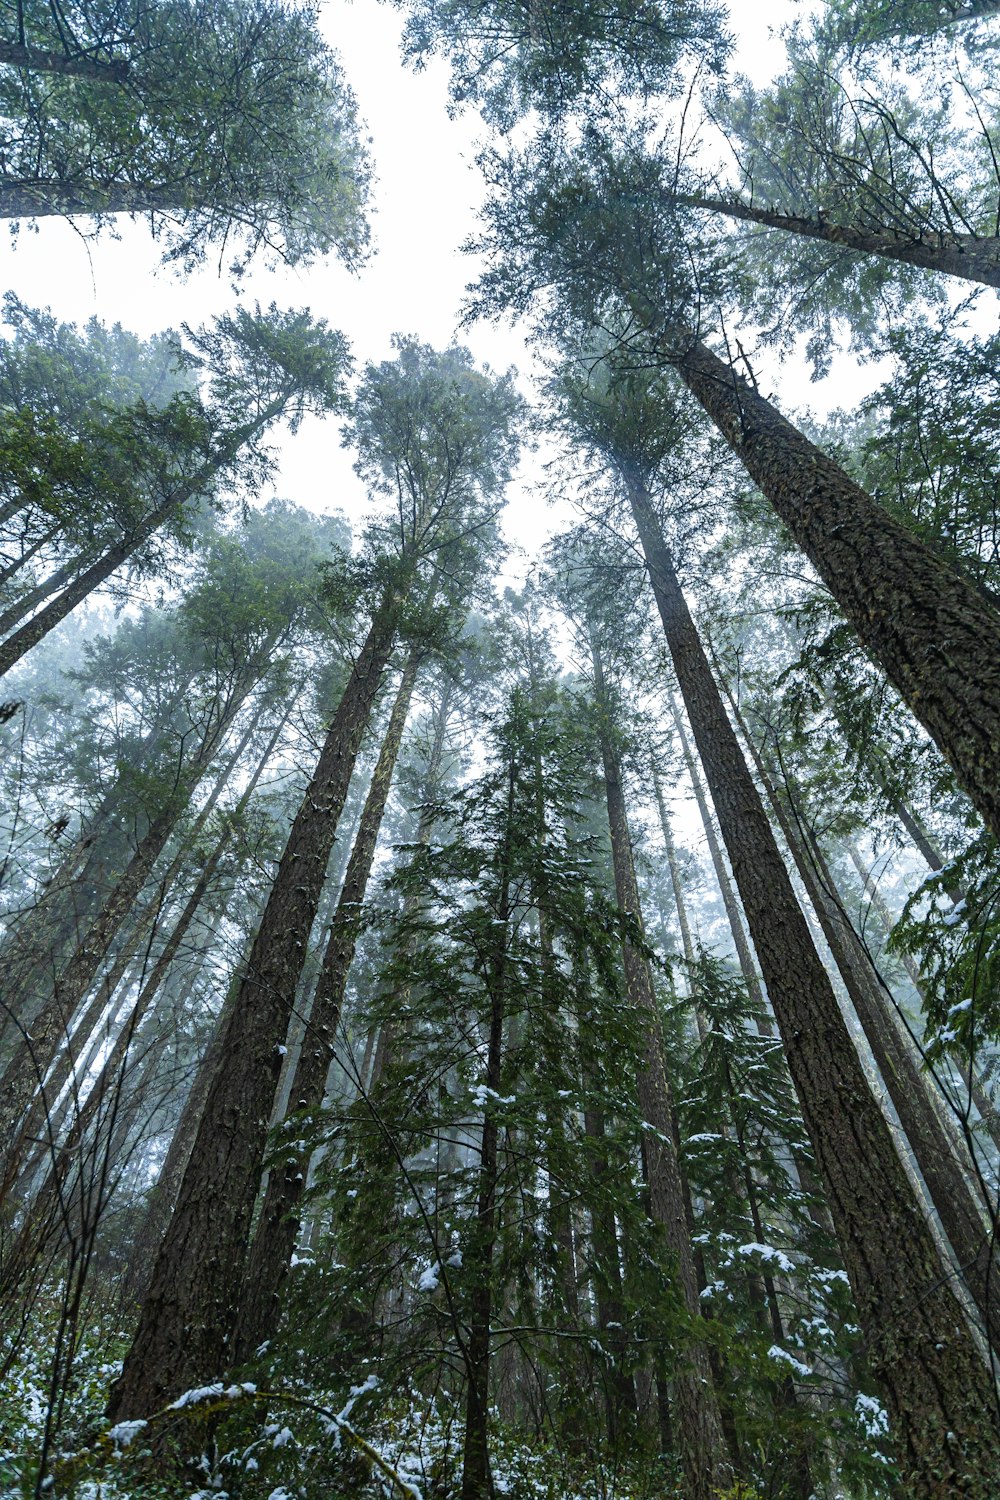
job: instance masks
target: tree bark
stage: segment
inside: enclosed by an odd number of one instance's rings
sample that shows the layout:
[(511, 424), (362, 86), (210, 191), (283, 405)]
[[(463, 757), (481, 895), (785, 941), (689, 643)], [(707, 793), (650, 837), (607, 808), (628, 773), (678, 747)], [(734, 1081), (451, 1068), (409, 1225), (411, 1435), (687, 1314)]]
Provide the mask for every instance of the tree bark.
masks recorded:
[(630, 498), (664, 631), (812, 1144), (824, 1181), (874, 1375), (888, 1407), (902, 1478), (914, 1500), (935, 1500), (951, 1493), (988, 1500), (1000, 1461), (1000, 1426), (981, 1360), (918, 1201), (896, 1152), (886, 1120), (872, 1095), (828, 977), (817, 954), (762, 805), (727, 716), (647, 493), (634, 485)]
[(200, 467), (195, 475), (177, 486), (139, 522), (73, 579), (59, 595), (11, 635), (0, 647), (0, 677), (4, 676), (21, 658), (69, 615), (75, 607), (110, 578), (123, 563), (190, 500), (206, 491), (212, 481), (232, 460), (243, 444), (270, 424), (284, 410), (288, 397), (284, 395), (270, 403), (253, 422), (232, 435), (215, 456)]
[(146, 1415), (194, 1384), (216, 1378), (231, 1357), (234, 1318), (284, 1040), (351, 775), (393, 645), (400, 599), (395, 593), (380, 604), (350, 676), (304, 799), (294, 820), (244, 974), (233, 981), (239, 993), (221, 1042), (220, 1065), (209, 1091), (199, 1129), (144, 1302), (136, 1335), (108, 1405), (112, 1418)]
[(917, 1065), (913, 1043), (890, 1008), (868, 954), (840, 904), (833, 880), (816, 840), (804, 841), (794, 823), (795, 808), (787, 809), (744, 724), (743, 737), (853, 1005), (932, 1202), (957, 1259), (961, 1274), (975, 1303), (991, 1346), (1000, 1353), (1000, 1269), (993, 1251), (993, 1235), (985, 1217), (986, 1200), (971, 1189), (976, 1167), (959, 1133), (936, 1104)]
[[(682, 1354), (683, 1365), (673, 1372), (674, 1417), (688, 1500), (710, 1500), (717, 1488), (730, 1485), (732, 1478), (707, 1350), (697, 1336), (702, 1313), (697, 1276), (688, 1228), (685, 1194), (674, 1139), (674, 1111), (664, 1063), (661, 1022), (648, 962), (626, 937), (621, 944), (628, 998), (643, 1020), (644, 1056), (636, 1084), (644, 1125), (644, 1150), (647, 1166), (652, 1219), (663, 1228), (665, 1241), (675, 1259), (682, 1298), (692, 1324), (690, 1345)], [(591, 645), (617, 901), (620, 911), (641, 926), (642, 917), (623, 792), (610, 715), (611, 707), (598, 647), (592, 637)]]
[(767, 1013), (764, 997), (737, 900), (718, 839), (699, 770), (684, 728), (683, 721), (672, 693), (669, 700), (682, 751), (694, 792), (739, 964), (754, 1009), (760, 1014)]
[(1000, 617), (972, 586), (892, 518), (832, 460), (806, 438), (730, 366), (698, 342), (674, 358), (680, 375), (729, 443), (822, 578), (863, 645), (933, 739), (991, 830), (1000, 837)]
[(832, 222), (824, 217), (788, 214), (736, 200), (696, 194), (679, 196), (674, 200), (685, 206), (836, 245), (855, 252), (895, 261), (993, 287), (1000, 287), (1000, 239), (942, 230), (909, 231), (887, 227), (876, 229)]
[(128, 62), (123, 60), (102, 61), (85, 55), (60, 53), (22, 44), (0, 41), (0, 63), (27, 70), (81, 78), (92, 81), (119, 84), (126, 82), (129, 72)]
[[(349, 973), (354, 956), (362, 912), (380, 830), (419, 667), (416, 655), (412, 653), (403, 672), (359, 824), (338, 903), (333, 918), (289, 1095), (290, 1111), (280, 1128), (294, 1128), (297, 1135), (302, 1115), (311, 1116), (322, 1107)], [(249, 1358), (256, 1347), (273, 1334), (279, 1320), (282, 1288), (290, 1267), (300, 1226), (299, 1209), (305, 1189), (311, 1151), (295, 1148), (279, 1163), (272, 1166), (244, 1276), (237, 1317), (236, 1352), (238, 1363)]]

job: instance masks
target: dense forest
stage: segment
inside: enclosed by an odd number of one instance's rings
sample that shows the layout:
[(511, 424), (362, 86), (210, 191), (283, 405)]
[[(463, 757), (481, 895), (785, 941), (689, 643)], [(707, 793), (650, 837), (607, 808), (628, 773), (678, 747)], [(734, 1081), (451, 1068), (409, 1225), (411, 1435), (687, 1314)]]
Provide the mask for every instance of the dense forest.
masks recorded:
[[(378, 256), (379, 158), (322, 6), (290, 0), (4, 0), (0, 12), (0, 212), (10, 231), (0, 366), (0, 1494), (37, 1500), (377, 1500), (996, 1500), (1000, 1489), (1000, 525), (1000, 7), (995, 0), (829, 0), (758, 8), (779, 66), (751, 67), (746, 18), (702, 0), (360, 0), (395, 23), (403, 65), (475, 142), (476, 230), (441, 272), (461, 313), (450, 339), (426, 339), (415, 275), (412, 321), (372, 356), (300, 297), (321, 274), (359, 280)], [(83, 248), (154, 246), (158, 286), (217, 286), (213, 315), (133, 333), (103, 288), (97, 316), (66, 318), (58, 305), (57, 230)], [(355, 488), (286, 485), (286, 464), (304, 442)], [(516, 367), (472, 352), (492, 328), (524, 350)], [(41, 257), (54, 290), (37, 306), (16, 276)]]

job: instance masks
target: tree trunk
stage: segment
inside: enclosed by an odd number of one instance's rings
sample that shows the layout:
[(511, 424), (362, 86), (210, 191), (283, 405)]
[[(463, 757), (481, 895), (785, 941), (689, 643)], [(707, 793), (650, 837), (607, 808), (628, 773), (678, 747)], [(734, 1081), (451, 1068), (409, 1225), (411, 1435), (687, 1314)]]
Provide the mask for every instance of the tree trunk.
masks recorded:
[(682, 751), (694, 792), (739, 964), (753, 1007), (758, 1014), (766, 1014), (766, 1005), (737, 900), (718, 839), (699, 770), (684, 728), (683, 721), (672, 693), (669, 700)]
[[(981, 1118), (981, 1122), (996, 1151), (1000, 1155), (1000, 1122), (989, 1084), (974, 1060), (952, 1058), (953, 1062), (961, 1077), (962, 1083)], [(869, 900), (875, 911), (885, 938), (889, 937), (895, 925), (895, 920), (853, 841), (848, 841), (845, 846), (848, 856), (862, 883), (862, 892)], [(921, 1001), (925, 1003), (924, 979), (918, 966), (911, 955), (906, 951), (896, 954)], [(960, 898), (956, 890), (952, 895), (953, 902), (957, 903)]]
[[(644, 1149), (647, 1165), (652, 1220), (663, 1227), (665, 1241), (676, 1263), (682, 1298), (692, 1324), (690, 1345), (682, 1354), (683, 1365), (673, 1372), (674, 1422), (689, 1500), (710, 1500), (716, 1488), (730, 1485), (732, 1478), (707, 1350), (697, 1337), (702, 1310), (688, 1226), (685, 1196), (675, 1145), (673, 1106), (664, 1063), (661, 1021), (648, 963), (625, 937), (622, 946), (628, 1002), (642, 1017), (645, 1056), (636, 1082), (644, 1127)], [(641, 927), (642, 920), (623, 790), (610, 717), (611, 708), (598, 647), (591, 642), (618, 909)]]
[(394, 641), (399, 597), (395, 594), (378, 608), (329, 730), (312, 779), (291, 828), (245, 972), (233, 982), (239, 991), (221, 1043), (220, 1065), (212, 1083), (175, 1207), (154, 1269), (135, 1338), (108, 1404), (112, 1418), (148, 1414), (192, 1385), (216, 1377), (229, 1361), (235, 1311), (285, 1036), (350, 779)]
[[(304, 1039), (291, 1085), (289, 1115), (279, 1128), (298, 1130), (302, 1116), (313, 1116), (323, 1104), (350, 967), (354, 957), (361, 917), (380, 830), (419, 666), (416, 655), (412, 653), (401, 678), (356, 835), (317, 981)], [(256, 1231), (248, 1256), (237, 1315), (236, 1358), (243, 1363), (274, 1331), (279, 1320), (282, 1288), (290, 1267), (300, 1225), (299, 1209), (305, 1189), (311, 1151), (296, 1148), (271, 1168)]]
[(495, 1100), (500, 1094), (502, 1081), (503, 1037), (506, 1003), (507, 948), (510, 916), (511, 842), (515, 798), (516, 764), (512, 753), (508, 766), (505, 832), (501, 849), (496, 908), (496, 930), (503, 932), (486, 964), (484, 977), (490, 1005), (477, 1210), (465, 1259), (465, 1274), (470, 1284), (467, 1334), (464, 1353), (467, 1381), (463, 1465), (460, 1500), (490, 1500), (494, 1492), (489, 1455), (488, 1424), (491, 1339), (493, 1261), (497, 1227), (498, 1131)]
[[(10, 929), (0, 949), (0, 971), (4, 976), (0, 1030), (17, 1031), (21, 1040), (36, 1017), (61, 965), (79, 940), (128, 861), (141, 834), (144, 811), (130, 800), (123, 803), (119, 782), (114, 784), (54, 873), (27, 909), (9, 915)], [(179, 706), (193, 679), (193, 672), (166, 701), (160, 723), (148, 732), (134, 761), (134, 769), (151, 770), (162, 733), (162, 726)]]
[(130, 914), (155, 864), (186, 809), (201, 775), (253, 686), (254, 677), (248, 673), (207, 731), (190, 762), (177, 772), (177, 781), (162, 811), (154, 818), (99, 914), (58, 976), (51, 997), (0, 1079), (0, 1135), (11, 1143), (5, 1154), (2, 1199), (16, 1174), (26, 1142), (26, 1130), (35, 1119), (30, 1103), (37, 1089), (42, 1089), (41, 1108), (46, 1108), (44, 1081), (58, 1049), (87, 994), (114, 939)]
[(997, 238), (942, 230), (910, 231), (886, 227), (877, 230), (832, 222), (824, 217), (788, 214), (739, 201), (704, 195), (683, 195), (674, 200), (683, 205), (833, 244), (855, 252), (892, 260), (996, 288), (1000, 286), (1000, 242)]
[(74, 559), (61, 565), (38, 584), (17, 599), (0, 614), (0, 636), (6, 636), (40, 604), (71, 582), (79, 567), (79, 558)]
[[(0, 569), (0, 588), (2, 588), (18, 573), (50, 542), (59, 534), (61, 527), (58, 523), (42, 534), (14, 560)], [(0, 625), (0, 633), (4, 627)]]
[[(271, 402), (252, 423), (232, 434), (216, 455), (200, 467), (194, 477), (179, 484), (137, 524), (73, 579), (61, 594), (12, 634), (0, 647), (0, 678), (4, 675), (85, 599), (105, 582), (147, 540), (178, 512), (188, 501), (205, 492), (212, 481), (232, 460), (243, 444), (270, 424), (283, 411), (288, 398), (283, 396)], [(3, 191), (0, 187), (0, 204), (3, 200)]]
[[(71, 1038), (55, 1057), (45, 1081), (43, 1098), (54, 1102), (77, 1063), (77, 1043), (85, 1043), (102, 1022), (108, 1005), (132, 957), (159, 921), (163, 896), (173, 892), (174, 885), (188, 857), (189, 848), (199, 836), (257, 730), (264, 706), (258, 705), (237, 745), (223, 766), (210, 792), (172, 860), (158, 882), (160, 896), (151, 899), (134, 920), (126, 938), (119, 946), (112, 965), (83, 1016), (74, 1026)], [(290, 715), (290, 708), (285, 714), (236, 809), (237, 813), (244, 807)], [(221, 855), (221, 849), (211, 855), (209, 862), (214, 867)], [(30, 1123), (26, 1133), (35, 1133)], [(80, 1071), (84, 1077), (88, 1069), (84, 1066)], [(228, 833), (223, 836), (223, 847), (228, 838)]]
[(819, 574), (870, 656), (881, 668), (955, 770), (956, 776), (993, 832), (1000, 837), (1000, 617), (966, 581), (883, 510), (839, 466), (796, 429), (739, 374), (700, 343), (675, 358), (680, 375), (742, 461)]
[(651, 756), (650, 768), (658, 809), (681, 940), (684, 958), (689, 967), (693, 967), (696, 959), (685, 902), (674, 840), (656, 762)]
[(0, 41), (0, 63), (23, 69), (86, 79), (92, 81), (119, 84), (126, 82), (129, 72), (128, 61), (120, 60), (103, 62), (87, 55), (59, 53), (19, 43)]
[(841, 905), (833, 878), (817, 841), (796, 821), (796, 806), (787, 807), (734, 702), (733, 707), (758, 774), (849, 995), (916, 1162), (993, 1348), (1000, 1353), (1000, 1270), (993, 1251), (993, 1234), (986, 1221), (987, 1199), (971, 1187), (977, 1170), (964, 1140), (934, 1098), (918, 1066), (915, 1046), (893, 1011), (870, 958)]
[(988, 1500), (1000, 1460), (1000, 1427), (983, 1366), (918, 1201), (896, 1152), (886, 1120), (872, 1095), (829, 980), (813, 944), (762, 805), (727, 716), (647, 494), (634, 486), (630, 498), (668, 645), (811, 1140), (824, 1181), (868, 1349), (872, 1371), (888, 1406), (903, 1481), (914, 1500), (935, 1500), (951, 1492)]

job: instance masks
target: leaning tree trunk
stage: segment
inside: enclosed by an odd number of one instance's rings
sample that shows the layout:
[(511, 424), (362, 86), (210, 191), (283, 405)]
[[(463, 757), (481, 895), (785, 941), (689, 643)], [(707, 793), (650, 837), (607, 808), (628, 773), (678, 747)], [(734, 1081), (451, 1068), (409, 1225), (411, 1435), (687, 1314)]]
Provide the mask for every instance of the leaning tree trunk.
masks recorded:
[[(36, 1107), (43, 1109), (56, 1100), (72, 1072), (85, 1077), (88, 1069), (86, 1062), (81, 1068), (77, 1043), (86, 1044), (105, 1019), (108, 1006), (133, 956), (158, 925), (164, 895), (172, 892), (175, 883), (189, 857), (189, 849), (201, 833), (257, 730), (263, 707), (258, 706), (241, 738), (221, 769), (210, 792), (166, 870), (156, 883), (160, 896), (151, 898), (133, 922), (124, 940), (118, 946), (113, 962), (82, 1017), (73, 1027), (72, 1037), (55, 1057), (42, 1090), (36, 1098)], [(265, 764), (290, 714), (290, 708), (282, 719), (237, 808), (237, 813), (245, 804), (247, 796), (255, 787)], [(33, 1120), (26, 1126), (27, 1135), (34, 1135), (39, 1121)], [(162, 968), (165, 953), (173, 941), (171, 937), (155, 966)], [(218, 863), (218, 851), (210, 857), (209, 864)]]
[(915, 1500), (933, 1500), (951, 1493), (989, 1500), (1000, 1461), (1000, 1431), (996, 1406), (982, 1362), (919, 1203), (898, 1156), (886, 1120), (873, 1097), (826, 972), (817, 953), (759, 797), (722, 702), (647, 493), (633, 485), (631, 501), (666, 638), (806, 1124), (820, 1168), (866, 1341), (872, 1372), (888, 1405), (903, 1482)]
[(823, 216), (794, 215), (740, 201), (704, 195), (682, 195), (674, 200), (685, 206), (723, 215), (732, 219), (778, 229), (797, 235), (822, 241), (859, 253), (895, 261), (993, 287), (1000, 287), (1000, 241), (996, 237), (954, 232), (943, 229), (911, 230), (887, 227), (875, 229), (833, 222)]
[[(989, 1082), (974, 1057), (951, 1058), (962, 1080), (962, 1088), (980, 1116), (980, 1122), (988, 1135), (996, 1152), (1000, 1155), (1000, 1122)], [(888, 940), (895, 925), (895, 919), (855, 844), (848, 840), (844, 848), (861, 882), (863, 897), (869, 901), (876, 914), (883, 938)], [(896, 954), (922, 1003), (926, 1006), (925, 979), (912, 955), (905, 950)], [(957, 904), (957, 893), (952, 899)]]
[[(278, 1129), (299, 1128), (295, 1121), (322, 1108), (348, 978), (360, 929), (360, 920), (378, 839), (419, 666), (416, 654), (412, 653), (401, 678), (358, 828), (327, 942), (290, 1091), (290, 1111)], [(299, 1209), (305, 1190), (311, 1151), (296, 1146), (272, 1166), (244, 1276), (237, 1317), (236, 1354), (240, 1363), (273, 1333), (279, 1319), (281, 1291), (290, 1268), (300, 1226)]]
[(865, 648), (934, 740), (992, 831), (1000, 837), (1000, 616), (970, 584), (890, 516), (829, 457), (802, 434), (729, 365), (697, 341), (672, 358), (683, 380), (710, 416), (818, 572)]
[[(0, 644), (0, 678), (4, 675), (85, 599), (108, 580), (150, 537), (162, 527), (190, 500), (206, 492), (215, 477), (230, 464), (242, 445), (281, 415), (288, 399), (284, 396), (271, 402), (252, 423), (232, 434), (217, 454), (201, 466), (193, 477), (177, 485), (133, 527), (73, 579), (60, 594)], [(0, 204), (4, 198), (0, 188)]]
[(994, 1235), (986, 1222), (987, 1201), (972, 1189), (970, 1177), (976, 1166), (959, 1132), (942, 1113), (917, 1065), (913, 1043), (893, 1014), (872, 961), (841, 906), (832, 877), (818, 844), (808, 847), (795, 824), (795, 808), (789, 812), (745, 725), (740, 720), (745, 742), (851, 1000), (934, 1207), (958, 1261), (959, 1270), (977, 1307), (991, 1346), (1000, 1353), (1000, 1269), (993, 1251)]
[[(676, 1262), (682, 1298), (692, 1326), (692, 1338), (673, 1377), (675, 1420), (688, 1500), (710, 1500), (716, 1489), (730, 1485), (732, 1478), (707, 1350), (697, 1333), (702, 1313), (698, 1281), (688, 1228), (686, 1198), (674, 1140), (674, 1113), (664, 1061), (661, 1020), (648, 962), (624, 935), (622, 947), (628, 1003), (640, 1014), (643, 1033), (643, 1062), (637, 1079), (639, 1104), (646, 1127), (644, 1141), (652, 1219), (663, 1228), (665, 1241)], [(591, 642), (616, 892), (620, 912), (641, 928), (642, 918), (623, 791), (610, 718), (610, 704), (597, 645)]]
[(670, 705), (685, 762), (695, 795), (732, 938), (747, 991), (755, 1011), (760, 1015), (766, 1014), (766, 1005), (737, 900), (726, 866), (706, 797), (705, 789), (674, 696), (670, 695)]
[[(4, 1049), (4, 1068), (14, 1047), (23, 1040), (40, 1011), (62, 963), (66, 961), (132, 855), (139, 833), (131, 826), (142, 809), (123, 801), (120, 780), (110, 789), (30, 908), (10, 916), (10, 929), (0, 948), (0, 970), (4, 979), (0, 1005), (0, 1037), (16, 1031), (19, 1040)], [(150, 770), (163, 732), (161, 728), (182, 700), (194, 677), (193, 670), (162, 706), (160, 720), (144, 738), (133, 768)]]
[(77, 557), (61, 565), (40, 582), (19, 597), (0, 614), (0, 636), (6, 636), (41, 604), (72, 582), (80, 569), (81, 560)]
[(176, 1204), (154, 1268), (135, 1338), (108, 1404), (112, 1417), (146, 1415), (196, 1383), (215, 1378), (230, 1360), (236, 1306), (281, 1060), (281, 1053), (348, 786), (393, 645), (400, 596), (395, 592), (377, 610), (332, 722), (316, 768), (291, 828), (244, 974), (233, 981), (239, 993), (220, 1045), (220, 1065), (212, 1083)]
[(0, 63), (26, 70), (81, 78), (91, 81), (120, 85), (128, 81), (129, 65), (125, 60), (101, 60), (83, 53), (57, 52), (18, 42), (0, 41)]
[(42, 1091), (41, 1109), (47, 1108), (45, 1079), (55, 1056), (98, 973), (102, 961), (129, 916), (155, 864), (188, 805), (195, 788), (220, 741), (232, 723), (255, 682), (249, 673), (203, 738), (191, 761), (183, 767), (165, 807), (152, 822), (94, 922), (56, 979), (53, 992), (0, 1079), (0, 1134), (10, 1142), (4, 1154), (4, 1171), (0, 1199), (8, 1191), (22, 1159), (29, 1129), (35, 1124), (37, 1112), (30, 1106), (37, 1089)]

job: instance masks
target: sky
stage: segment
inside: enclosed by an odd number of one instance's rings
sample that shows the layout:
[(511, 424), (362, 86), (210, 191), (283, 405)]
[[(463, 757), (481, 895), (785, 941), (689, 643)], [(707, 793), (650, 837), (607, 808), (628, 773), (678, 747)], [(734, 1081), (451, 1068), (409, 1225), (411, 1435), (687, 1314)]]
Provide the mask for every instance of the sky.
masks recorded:
[[(393, 332), (410, 334), (441, 348), (457, 338), (495, 370), (517, 367), (525, 395), (531, 394), (532, 360), (522, 332), (512, 326), (458, 327), (464, 288), (475, 277), (476, 263), (459, 248), (476, 229), (476, 212), (484, 191), (474, 158), (484, 128), (474, 113), (451, 121), (446, 112), (447, 67), (438, 60), (416, 75), (398, 59), (402, 14), (379, 0), (326, 0), (320, 11), (324, 34), (340, 54), (370, 140), (376, 179), (373, 196), (375, 253), (360, 274), (352, 275), (336, 262), (270, 271), (257, 267), (245, 277), (239, 294), (242, 300), (308, 308), (348, 334), (359, 364), (391, 357)], [(159, 253), (145, 225), (123, 221), (118, 236), (87, 241), (73, 224), (52, 218), (22, 232), (14, 244), (0, 239), (0, 282), (30, 304), (48, 306), (62, 319), (79, 322), (95, 315), (146, 337), (169, 326), (207, 322), (237, 300), (227, 278), (214, 263), (185, 278), (158, 265)], [(311, 419), (294, 438), (278, 433), (281, 460), (273, 491), (312, 510), (344, 509), (355, 522), (367, 511), (366, 498), (334, 419)], [(505, 512), (505, 531), (516, 552), (502, 581), (518, 581), (547, 535), (566, 520), (567, 510), (543, 506), (537, 495), (545, 453), (527, 454)], [(761, 0), (732, 7), (738, 68), (762, 84), (781, 67), (782, 45), (773, 32), (802, 8), (792, 0)], [(829, 380), (809, 390), (810, 405), (821, 414), (862, 394), (855, 360), (840, 360)], [(793, 392), (798, 407), (807, 375), (795, 362), (772, 375), (772, 390)], [(859, 373), (864, 389), (874, 388), (878, 377), (870, 368)]]

